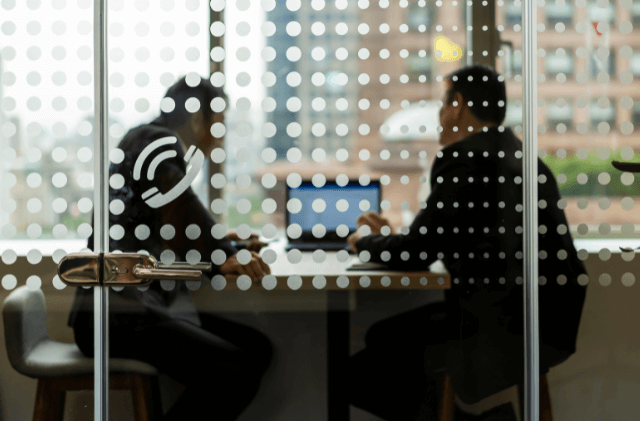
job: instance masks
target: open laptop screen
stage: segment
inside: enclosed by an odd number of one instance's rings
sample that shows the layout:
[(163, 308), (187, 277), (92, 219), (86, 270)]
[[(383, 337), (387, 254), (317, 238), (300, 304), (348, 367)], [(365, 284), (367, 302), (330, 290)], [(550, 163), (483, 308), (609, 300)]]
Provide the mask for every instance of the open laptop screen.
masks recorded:
[(333, 182), (328, 181), (325, 185), (319, 188), (314, 186), (311, 182), (304, 182), (297, 188), (288, 187), (288, 200), (290, 204), (287, 211), (287, 225), (298, 224), (302, 227), (303, 234), (310, 233), (316, 224), (323, 224), (328, 234), (335, 231), (338, 226), (343, 224), (347, 226), (351, 232), (357, 229), (356, 220), (359, 215), (367, 211), (380, 212), (380, 185), (378, 181), (372, 181), (366, 186), (360, 185), (358, 181), (351, 181), (343, 187)]

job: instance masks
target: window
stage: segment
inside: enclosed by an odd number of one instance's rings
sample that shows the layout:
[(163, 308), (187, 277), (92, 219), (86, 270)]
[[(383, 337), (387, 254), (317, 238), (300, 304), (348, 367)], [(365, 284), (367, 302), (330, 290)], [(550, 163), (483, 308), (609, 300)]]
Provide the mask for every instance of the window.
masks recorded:
[(513, 54), (512, 55), (512, 62), (513, 74), (516, 75), (521, 75), (522, 73), (522, 54), (521, 50), (514, 50)]
[(407, 72), (410, 81), (415, 82), (430, 82), (432, 73), (431, 66), (431, 58), (424, 50), (419, 53), (417, 52), (410, 53), (406, 60)]
[(608, 57), (604, 59), (600, 59), (595, 52), (592, 55), (591, 53), (589, 63), (591, 78), (595, 79), (599, 73), (603, 71), (607, 73), (611, 76), (615, 76), (615, 54), (613, 50), (611, 50)]
[(636, 28), (640, 27), (640, 2), (635, 1), (632, 5), (631, 10), (631, 15), (632, 25)]
[(522, 25), (522, 10), (520, 1), (517, 6), (514, 1), (508, 0), (504, 7), (505, 21), (507, 27), (512, 28), (515, 24)]
[[(552, 100), (547, 101), (547, 123), (550, 130), (556, 130), (563, 133), (566, 130), (570, 130), (573, 126), (573, 117), (574, 115), (573, 104), (562, 98)], [(564, 130), (560, 127), (557, 126), (561, 124), (565, 125)]]
[(640, 99), (635, 99), (633, 108), (632, 113), (632, 121), (633, 125), (637, 128), (640, 127)]
[(597, 130), (598, 125), (604, 122), (608, 123), (611, 128), (614, 128), (616, 124), (615, 105), (615, 101), (610, 101), (608, 105), (604, 108), (601, 108), (596, 101), (592, 101), (590, 108), (590, 122), (592, 130)]
[(411, 31), (421, 32), (430, 31), (435, 19), (435, 12), (434, 3), (431, 1), (419, 0), (421, 1), (414, 1), (409, 8), (407, 15), (407, 23)]
[(503, 124), (510, 127), (514, 127), (522, 124), (523, 114), (523, 107), (522, 102), (519, 98), (515, 100), (507, 100), (507, 106), (505, 120)]
[(573, 76), (575, 65), (573, 55), (573, 51), (560, 49), (555, 51), (548, 51), (546, 55), (545, 65), (545, 69), (548, 76), (555, 76), (562, 73), (568, 77)]
[(633, 76), (637, 77), (640, 76), (640, 50), (635, 50), (637, 51), (634, 51), (632, 56), (630, 60), (630, 68), (632, 72)]
[(546, 3), (546, 12), (547, 22), (550, 27), (555, 27), (556, 24), (561, 23), (567, 27), (573, 25), (573, 12), (574, 14), (573, 4), (565, 0), (563, 3), (550, 1)]
[(599, 7), (596, 0), (590, 0), (587, 10), (587, 16), (588, 20), (593, 21), (601, 22), (603, 21), (612, 24), (615, 22), (615, 16), (616, 12), (615, 7), (615, 3), (611, 0), (608, 1), (607, 6), (603, 7)]

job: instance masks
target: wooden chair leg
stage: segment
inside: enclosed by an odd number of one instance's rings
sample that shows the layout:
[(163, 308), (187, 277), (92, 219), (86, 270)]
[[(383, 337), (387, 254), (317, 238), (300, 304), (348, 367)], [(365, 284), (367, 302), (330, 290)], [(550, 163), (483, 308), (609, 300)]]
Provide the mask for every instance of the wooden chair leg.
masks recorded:
[(66, 392), (63, 390), (58, 390), (54, 385), (55, 379), (51, 378), (39, 378), (38, 380), (33, 417), (33, 421), (63, 421), (64, 417), (65, 396)]
[(152, 413), (152, 388), (150, 379), (148, 377), (137, 374), (131, 374), (132, 394), (134, 417), (135, 421), (152, 421), (151, 415)]
[[(553, 421), (549, 387), (548, 383), (547, 374), (540, 376), (540, 382), (539, 380), (540, 389), (539, 393), (540, 405), (539, 416), (540, 421)], [(524, 384), (519, 384), (518, 389), (518, 393), (520, 408), (520, 413), (521, 421), (524, 421)]]
[(540, 377), (540, 421), (553, 421), (551, 404), (550, 393), (547, 376), (546, 374)]
[(440, 398), (438, 414), (438, 421), (454, 421), (455, 411), (455, 394), (452, 383), (449, 377), (444, 373), (441, 378), (440, 394)]

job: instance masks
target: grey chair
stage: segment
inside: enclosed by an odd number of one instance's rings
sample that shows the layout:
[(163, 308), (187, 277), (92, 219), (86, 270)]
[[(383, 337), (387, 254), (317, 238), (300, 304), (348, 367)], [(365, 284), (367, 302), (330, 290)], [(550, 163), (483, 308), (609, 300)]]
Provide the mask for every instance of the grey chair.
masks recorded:
[[(14, 369), (24, 375), (38, 380), (33, 419), (35, 421), (63, 421), (64, 415), (65, 393), (69, 391), (94, 390), (94, 360), (83, 355), (77, 345), (54, 341), (49, 336), (47, 328), (45, 298), (42, 290), (31, 290), (26, 286), (21, 286), (9, 294), (4, 302), (3, 313), (7, 354), (10, 362)], [(150, 421), (155, 414), (161, 415), (160, 398), (157, 369), (143, 362), (127, 359), (110, 359), (110, 390), (131, 390), (135, 421)]]

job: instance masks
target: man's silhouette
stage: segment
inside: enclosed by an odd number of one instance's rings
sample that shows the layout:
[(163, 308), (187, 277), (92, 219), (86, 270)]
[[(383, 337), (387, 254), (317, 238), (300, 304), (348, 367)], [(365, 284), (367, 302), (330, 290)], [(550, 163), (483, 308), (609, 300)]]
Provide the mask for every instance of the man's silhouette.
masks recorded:
[[(213, 261), (213, 271), (203, 276), (204, 285), (215, 274), (248, 274), (256, 283), (270, 269), (253, 250), (243, 265), (238, 260), (238, 252), (230, 241), (239, 239), (234, 232), (224, 234), (190, 187), (184, 188), (179, 184), (200, 167), (188, 169), (185, 154), (194, 157), (190, 164), (202, 153), (207, 160), (215, 147), (222, 142), (209, 132), (213, 124), (222, 121), (222, 115), (211, 111), (211, 102), (224, 100), (224, 93), (205, 79), (198, 77), (195, 84), (183, 78), (170, 88), (166, 95), (175, 106), (172, 112), (164, 112), (154, 122), (131, 129), (118, 145), (124, 156), (112, 155), (109, 200), (110, 252), (146, 252), (163, 263)], [(262, 377), (270, 362), (272, 350), (269, 340), (256, 330), (212, 315), (197, 312), (185, 283), (168, 280), (161, 288), (161, 281), (153, 281), (148, 288), (127, 287), (120, 291), (109, 290), (110, 357), (135, 359), (147, 362), (184, 385), (186, 389), (163, 420), (193, 420), (198, 419), (235, 420), (256, 394)], [(69, 321), (74, 330), (76, 342), (85, 355), (93, 357), (93, 289), (78, 288)], [(150, 202), (154, 195), (163, 195), (160, 201)], [(87, 247), (93, 248), (92, 236)], [(261, 245), (254, 241), (254, 250)]]
[[(523, 268), (522, 143), (509, 128), (499, 127), (505, 118), (506, 98), (504, 79), (492, 69), (477, 65), (463, 68), (446, 77), (446, 90), (440, 114), (442, 130), (440, 143), (444, 146), (434, 161), (430, 179), (432, 192), (406, 234), (379, 235), (380, 229), (389, 223), (378, 214), (362, 214), (358, 223), (369, 225), (374, 234), (362, 237), (356, 232), (348, 240), (357, 251), (369, 251), (373, 260), (384, 262), (393, 268), (427, 270), (435, 260), (441, 259), (452, 277), (452, 289), (445, 291), (445, 302), (423, 307), (377, 323), (366, 333), (366, 349), (351, 358), (352, 403), (387, 420), (436, 420), (435, 380), (443, 369), (451, 378), (456, 394), (469, 405), (524, 380)], [(554, 175), (542, 161), (538, 160), (539, 178), (539, 269), (540, 375), (565, 360), (574, 352), (585, 291), (577, 279), (587, 273), (574, 247), (564, 212), (559, 206), (560, 196)]]

